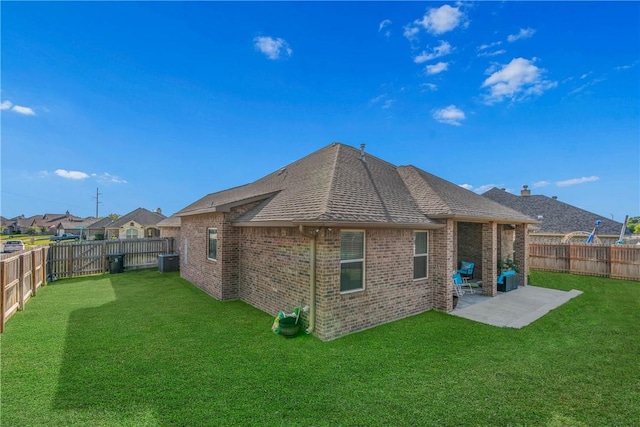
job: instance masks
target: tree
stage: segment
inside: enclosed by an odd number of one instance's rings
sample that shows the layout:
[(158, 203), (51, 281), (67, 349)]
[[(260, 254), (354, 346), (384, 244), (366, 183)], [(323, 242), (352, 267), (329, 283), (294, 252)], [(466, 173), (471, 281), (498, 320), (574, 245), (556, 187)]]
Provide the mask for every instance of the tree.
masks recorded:
[(114, 213), (112, 213), (107, 216), (113, 221), (117, 220), (120, 216), (121, 215)]
[(640, 225), (640, 216), (634, 216), (636, 217), (631, 217), (627, 220), (627, 224), (626, 227), (628, 231), (634, 234), (640, 234), (640, 228), (638, 228), (638, 225)]

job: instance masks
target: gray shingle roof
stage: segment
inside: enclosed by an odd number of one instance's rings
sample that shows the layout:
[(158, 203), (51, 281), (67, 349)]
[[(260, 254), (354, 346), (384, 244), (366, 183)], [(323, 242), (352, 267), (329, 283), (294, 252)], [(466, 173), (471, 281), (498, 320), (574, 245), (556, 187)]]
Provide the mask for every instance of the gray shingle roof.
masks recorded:
[(397, 167), (366, 152), (363, 157), (360, 150), (338, 143), (333, 143), (253, 183), (208, 195), (179, 211), (176, 216), (184, 216), (209, 212), (223, 211), (253, 201), (262, 201), (258, 205), (236, 219), (237, 224), (258, 224), (280, 222), (299, 224), (347, 224), (360, 225), (409, 226), (425, 228), (440, 227), (440, 222), (429, 217), (457, 217), (482, 220), (489, 219), (517, 222), (536, 222), (532, 218), (489, 200), (449, 182), (429, 174), (414, 167)]
[(138, 208), (133, 211), (129, 213), (124, 215), (105, 227), (109, 229), (118, 228), (131, 221), (134, 221), (143, 226), (155, 226), (157, 223), (166, 218), (167, 217), (159, 213), (150, 211), (144, 208)]
[(536, 231), (541, 233), (565, 234), (577, 231), (592, 232), (596, 220), (601, 220), (602, 224), (598, 229), (597, 235), (619, 235), (622, 228), (622, 223), (598, 215), (546, 196), (542, 195), (518, 196), (497, 188), (493, 188), (482, 195), (487, 198), (536, 218), (542, 215)]

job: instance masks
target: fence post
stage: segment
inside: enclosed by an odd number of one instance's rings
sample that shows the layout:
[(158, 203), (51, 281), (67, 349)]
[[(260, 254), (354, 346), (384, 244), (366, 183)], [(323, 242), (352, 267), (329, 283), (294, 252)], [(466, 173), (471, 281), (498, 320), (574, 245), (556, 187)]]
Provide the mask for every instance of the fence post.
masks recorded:
[(36, 255), (35, 250), (32, 249), (30, 252), (31, 258), (31, 267), (32, 271), (31, 276), (31, 285), (32, 295), (36, 297), (37, 289), (37, 278), (38, 280), (37, 274), (36, 274), (38, 270), (36, 267)]
[(6, 307), (5, 309), (6, 303), (5, 301), (6, 293), (7, 276), (6, 261), (1, 259), (0, 264), (0, 288), (1, 292), (0, 303), (0, 333), (4, 332)]
[(25, 271), (24, 262), (24, 255), (20, 254), (18, 257), (19, 261), (19, 266), (18, 279), (19, 277), (18, 285), (19, 299), (18, 310), (24, 310), (25, 301), (24, 300), (24, 269)]

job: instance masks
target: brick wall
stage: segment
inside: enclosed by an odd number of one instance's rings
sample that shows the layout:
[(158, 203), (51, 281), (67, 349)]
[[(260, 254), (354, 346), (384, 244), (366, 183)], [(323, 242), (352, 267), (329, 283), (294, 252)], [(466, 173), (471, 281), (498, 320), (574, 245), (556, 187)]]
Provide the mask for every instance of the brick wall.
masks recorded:
[(344, 294), (340, 294), (340, 229), (322, 229), (318, 235), (317, 280), (317, 302), (316, 333), (320, 339), (327, 340), (426, 311), (433, 307), (432, 288), (430, 278), (413, 281), (413, 255), (414, 239), (412, 230), (386, 229), (365, 229), (365, 290)]
[[(239, 298), (259, 309), (275, 316), (280, 309), (289, 312), (296, 306), (302, 307), (310, 303), (310, 247), (311, 239), (301, 235), (297, 228), (289, 227), (244, 227), (239, 230), (240, 234), (239, 283)], [(306, 321), (306, 315), (302, 319)]]
[(456, 268), (458, 268), (460, 261), (470, 261), (475, 263), (474, 274), (474, 280), (479, 280), (482, 276), (482, 227), (480, 223), (458, 222), (457, 225), (457, 263)]
[[(180, 275), (196, 286), (218, 299), (223, 299), (222, 282), (222, 264), (221, 260), (224, 253), (222, 234), (223, 219), (224, 213), (210, 213), (206, 214), (196, 215), (182, 218), (181, 235), (183, 252), (181, 258)], [(208, 250), (208, 228), (218, 228), (218, 261), (214, 261), (207, 258)]]
[[(180, 246), (181, 250), (181, 276), (217, 299), (226, 300), (239, 298), (239, 267), (239, 243), (240, 229), (231, 225), (233, 219), (256, 206), (259, 202), (249, 204), (234, 208), (229, 212), (218, 212), (182, 217), (181, 224)], [(218, 228), (217, 260), (208, 259), (208, 228)]]

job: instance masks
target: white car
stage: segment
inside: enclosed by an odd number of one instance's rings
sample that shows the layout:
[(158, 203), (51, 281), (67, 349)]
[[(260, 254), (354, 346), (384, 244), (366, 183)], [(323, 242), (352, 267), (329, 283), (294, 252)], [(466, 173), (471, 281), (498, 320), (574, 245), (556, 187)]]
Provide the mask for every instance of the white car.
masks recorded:
[(9, 252), (14, 252), (21, 251), (25, 250), (25, 244), (23, 241), (19, 240), (7, 240), (4, 244), (4, 246), (3, 251), (8, 253)]

